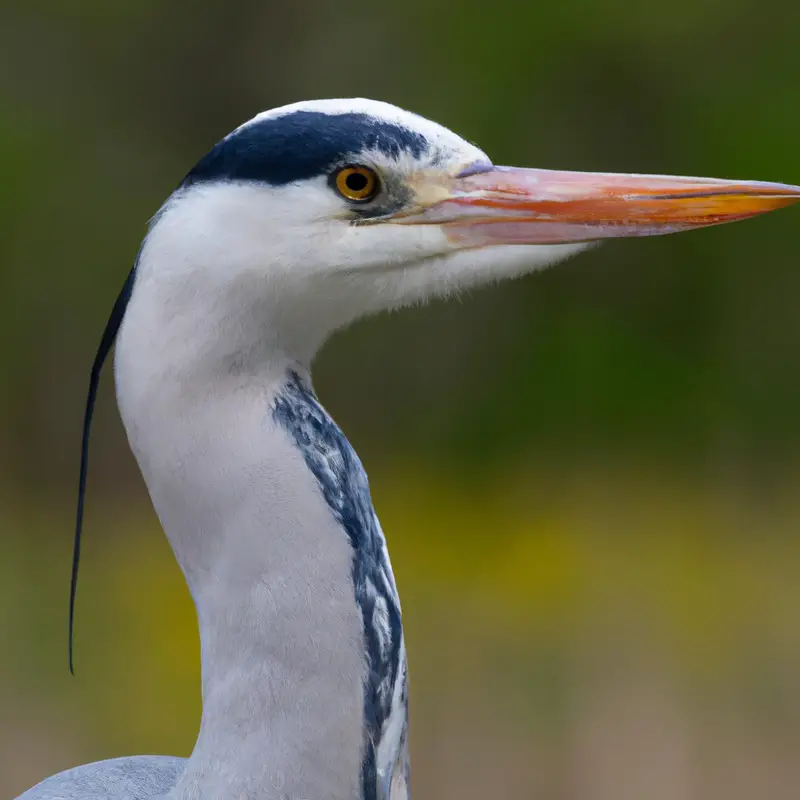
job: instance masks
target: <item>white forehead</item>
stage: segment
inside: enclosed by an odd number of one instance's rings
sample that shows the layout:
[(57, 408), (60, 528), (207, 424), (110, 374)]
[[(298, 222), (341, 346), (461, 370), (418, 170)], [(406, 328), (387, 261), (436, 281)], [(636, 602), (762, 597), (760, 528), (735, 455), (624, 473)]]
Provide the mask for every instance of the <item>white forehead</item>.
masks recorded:
[(313, 112), (331, 115), (352, 113), (370, 116), (377, 121), (400, 125), (410, 130), (422, 134), (439, 152), (452, 153), (454, 158), (467, 164), (475, 162), (490, 162), (488, 156), (479, 148), (445, 127), (426, 118), (389, 103), (363, 98), (338, 98), (301, 101), (261, 112), (236, 130), (239, 131), (261, 121), (278, 118), (299, 111)]

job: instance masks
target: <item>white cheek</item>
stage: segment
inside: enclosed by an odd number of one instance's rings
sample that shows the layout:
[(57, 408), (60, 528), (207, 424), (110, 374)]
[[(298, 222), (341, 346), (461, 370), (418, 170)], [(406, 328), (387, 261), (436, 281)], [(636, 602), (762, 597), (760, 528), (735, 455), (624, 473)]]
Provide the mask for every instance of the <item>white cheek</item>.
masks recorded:
[(321, 181), (278, 187), (237, 183), (201, 185), (175, 197), (169, 201), (155, 223), (155, 235), (149, 236), (148, 247), (158, 247), (157, 260), (161, 277), (172, 271), (178, 273), (191, 269), (228, 277), (243, 273), (285, 272), (295, 275), (316, 271), (329, 241), (337, 229), (329, 220), (341, 210), (341, 203)]
[(342, 218), (343, 203), (328, 186), (325, 178), (279, 187), (230, 183), (196, 187), (170, 201), (146, 244), (147, 258), (143, 259), (143, 280), (149, 270), (182, 286), (182, 291), (216, 293), (223, 287), (237, 287), (246, 295), (257, 293), (285, 310), (299, 303), (322, 307), (327, 303), (346, 318), (406, 304), (542, 269), (586, 248), (585, 244), (496, 246), (473, 250), (459, 250), (438, 225), (401, 225), (386, 223), (355, 225)]
[(438, 226), (404, 226), (389, 224), (354, 224), (347, 217), (347, 205), (328, 187), (325, 177), (277, 188), (259, 186), (231, 185), (214, 190), (214, 196), (200, 204), (202, 213), (194, 215), (193, 224), (214, 234), (208, 237), (215, 253), (214, 263), (224, 262), (235, 273), (242, 269), (255, 269), (290, 282), (301, 283), (321, 277), (414, 263), (453, 251), (453, 246)]
[(333, 269), (350, 271), (361, 269), (368, 271), (383, 271), (404, 266), (413, 267), (429, 259), (452, 252), (454, 248), (438, 225), (415, 226), (397, 225), (389, 223), (379, 223), (374, 225), (352, 225), (343, 230), (338, 230), (331, 238), (331, 248), (329, 252)]

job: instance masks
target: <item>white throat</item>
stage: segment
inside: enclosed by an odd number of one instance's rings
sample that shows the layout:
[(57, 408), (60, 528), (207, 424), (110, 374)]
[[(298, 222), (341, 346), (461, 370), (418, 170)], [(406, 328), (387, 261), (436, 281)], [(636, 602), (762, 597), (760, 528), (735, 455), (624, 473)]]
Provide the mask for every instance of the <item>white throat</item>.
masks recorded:
[(296, 352), (289, 352), (295, 331), (286, 331), (270, 314), (269, 299), (244, 287), (212, 293), (186, 279), (187, 270), (172, 276), (159, 261), (169, 255), (169, 237), (152, 236), (143, 249), (131, 298), (118, 336), (115, 367), (119, 405), (128, 436), (157, 512), (190, 587), (198, 613), (202, 658), (203, 714), (199, 737), (185, 772), (171, 796), (179, 800), (238, 800), (242, 797), (395, 800), (406, 797), (405, 658), (394, 581), (361, 466), (350, 446), (310, 393), (306, 364), (328, 330), (316, 329)]

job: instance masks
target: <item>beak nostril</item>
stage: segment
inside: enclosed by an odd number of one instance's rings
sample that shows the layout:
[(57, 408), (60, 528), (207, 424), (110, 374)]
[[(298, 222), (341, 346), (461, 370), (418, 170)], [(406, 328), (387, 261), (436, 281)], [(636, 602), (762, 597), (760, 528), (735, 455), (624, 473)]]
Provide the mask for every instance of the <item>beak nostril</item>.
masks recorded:
[(455, 176), (458, 178), (464, 178), (483, 173), (496, 169), (491, 163), (485, 162), (478, 162), (468, 166)]

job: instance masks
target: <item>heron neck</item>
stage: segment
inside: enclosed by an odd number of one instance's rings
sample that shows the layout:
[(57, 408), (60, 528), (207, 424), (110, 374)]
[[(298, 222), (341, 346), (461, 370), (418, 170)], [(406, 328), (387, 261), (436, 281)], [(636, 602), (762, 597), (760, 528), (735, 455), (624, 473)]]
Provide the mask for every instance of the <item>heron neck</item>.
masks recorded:
[(360, 797), (365, 744), (364, 695), (366, 664), (363, 617), (354, 596), (352, 546), (291, 434), (273, 416), (275, 405), (287, 385), (287, 370), (303, 368), (276, 350), (268, 351), (260, 363), (224, 371), (171, 371), (167, 362), (171, 333), (168, 327), (154, 327), (145, 311), (145, 294), (135, 289), (117, 344), (116, 371), (119, 405), (131, 445), (168, 538), (189, 585), (197, 610), (201, 643), (203, 712), (198, 740), (172, 796), (178, 800), (238, 800), (242, 797), (351, 799)]

